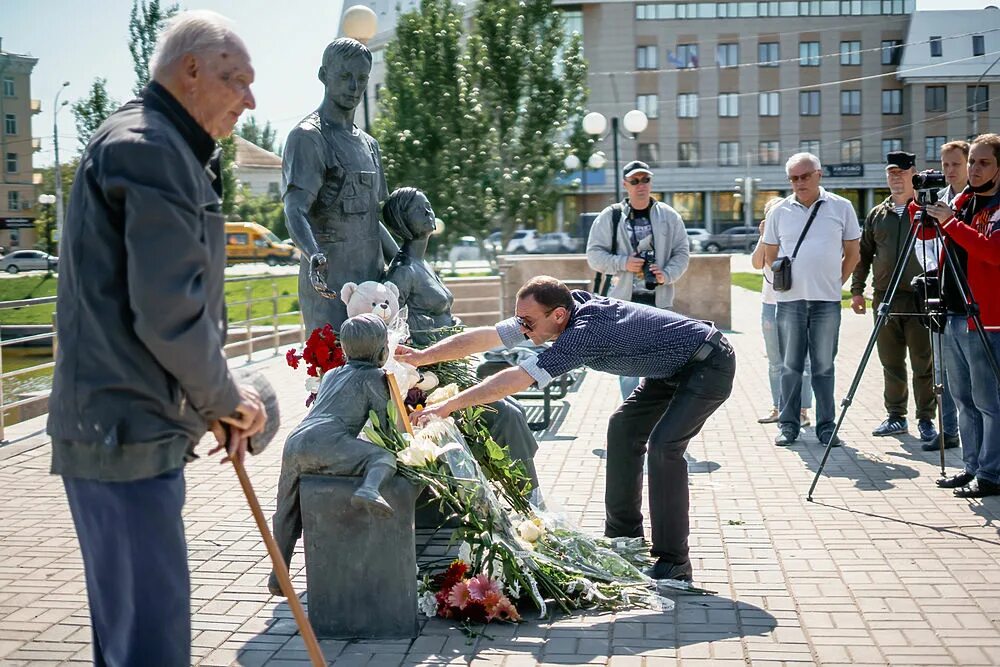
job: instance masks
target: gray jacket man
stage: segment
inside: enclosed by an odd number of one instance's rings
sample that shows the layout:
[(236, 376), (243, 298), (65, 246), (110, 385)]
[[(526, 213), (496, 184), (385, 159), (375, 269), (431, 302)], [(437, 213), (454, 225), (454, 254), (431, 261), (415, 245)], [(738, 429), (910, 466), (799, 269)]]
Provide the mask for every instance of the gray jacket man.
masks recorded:
[[(634, 275), (627, 267), (628, 261), (636, 256), (628, 225), (632, 215), (631, 199), (626, 199), (622, 204), (623, 208), (617, 231), (618, 240), (615, 254), (611, 253), (613, 207), (606, 207), (594, 221), (587, 243), (587, 262), (593, 270), (613, 276), (612, 286), (607, 296), (631, 302), (633, 294)], [(673, 208), (661, 202), (650, 199), (650, 219), (656, 263), (664, 275), (665, 281), (655, 286), (655, 307), (660, 308), (672, 308), (674, 295), (674, 285), (687, 269), (689, 261), (689, 241), (682, 218)]]

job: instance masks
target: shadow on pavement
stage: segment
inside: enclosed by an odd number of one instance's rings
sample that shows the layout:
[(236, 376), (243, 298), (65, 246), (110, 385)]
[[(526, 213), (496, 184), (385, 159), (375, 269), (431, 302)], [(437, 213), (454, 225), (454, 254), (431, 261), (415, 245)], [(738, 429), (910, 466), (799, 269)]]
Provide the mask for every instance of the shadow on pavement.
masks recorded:
[[(833, 448), (825, 466), (817, 487), (821, 487), (825, 478), (843, 478), (853, 480), (856, 488), (864, 490), (884, 491), (895, 487), (894, 481), (902, 479), (915, 479), (921, 475), (916, 469), (890, 460), (885, 455), (860, 450), (851, 446), (846, 440), (842, 440), (842, 446)], [(800, 437), (792, 446), (777, 448), (788, 450), (797, 454), (813, 474), (818, 470), (826, 446), (820, 443), (816, 437), (810, 434), (807, 438)]]

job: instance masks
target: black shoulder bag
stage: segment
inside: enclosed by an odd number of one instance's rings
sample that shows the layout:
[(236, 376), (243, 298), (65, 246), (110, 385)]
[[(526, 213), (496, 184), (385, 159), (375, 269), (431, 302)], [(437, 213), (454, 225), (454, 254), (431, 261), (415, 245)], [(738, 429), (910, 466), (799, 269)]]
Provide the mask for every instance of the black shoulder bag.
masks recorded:
[(792, 261), (796, 256), (799, 249), (823, 202), (823, 199), (817, 201), (790, 257), (782, 257), (773, 262), (771, 267), (773, 275), (772, 287), (777, 292), (782, 292), (790, 290), (792, 286)]
[[(617, 254), (617, 247), (618, 243), (617, 232), (623, 211), (622, 203), (616, 203), (612, 205), (612, 215), (611, 246), (610, 251), (612, 255)], [(609, 291), (612, 275), (596, 272), (593, 284), (593, 292), (601, 296), (606, 296)]]

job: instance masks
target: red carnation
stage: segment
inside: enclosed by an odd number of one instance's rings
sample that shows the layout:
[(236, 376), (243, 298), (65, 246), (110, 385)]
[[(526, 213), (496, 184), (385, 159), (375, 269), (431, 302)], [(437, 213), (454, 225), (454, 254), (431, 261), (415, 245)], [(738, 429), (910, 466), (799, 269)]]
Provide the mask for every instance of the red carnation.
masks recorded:
[(286, 354), (286, 361), (289, 366), (294, 369), (298, 368), (301, 357), (297, 354), (295, 348), (288, 350)]

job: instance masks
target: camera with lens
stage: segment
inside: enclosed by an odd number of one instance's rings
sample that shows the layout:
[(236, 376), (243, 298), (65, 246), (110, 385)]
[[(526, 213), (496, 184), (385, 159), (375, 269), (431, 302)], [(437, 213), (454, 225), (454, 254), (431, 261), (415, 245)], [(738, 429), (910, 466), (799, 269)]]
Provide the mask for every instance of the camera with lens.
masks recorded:
[(941, 189), (945, 188), (948, 184), (943, 173), (935, 170), (926, 170), (916, 174), (912, 178), (912, 182), (915, 193), (915, 202), (921, 206), (927, 206), (938, 202), (938, 193)]
[(658, 284), (657, 278), (651, 267), (655, 260), (655, 252), (651, 250), (638, 251), (636, 255), (643, 259), (642, 272), (646, 289), (650, 291), (654, 290)]

